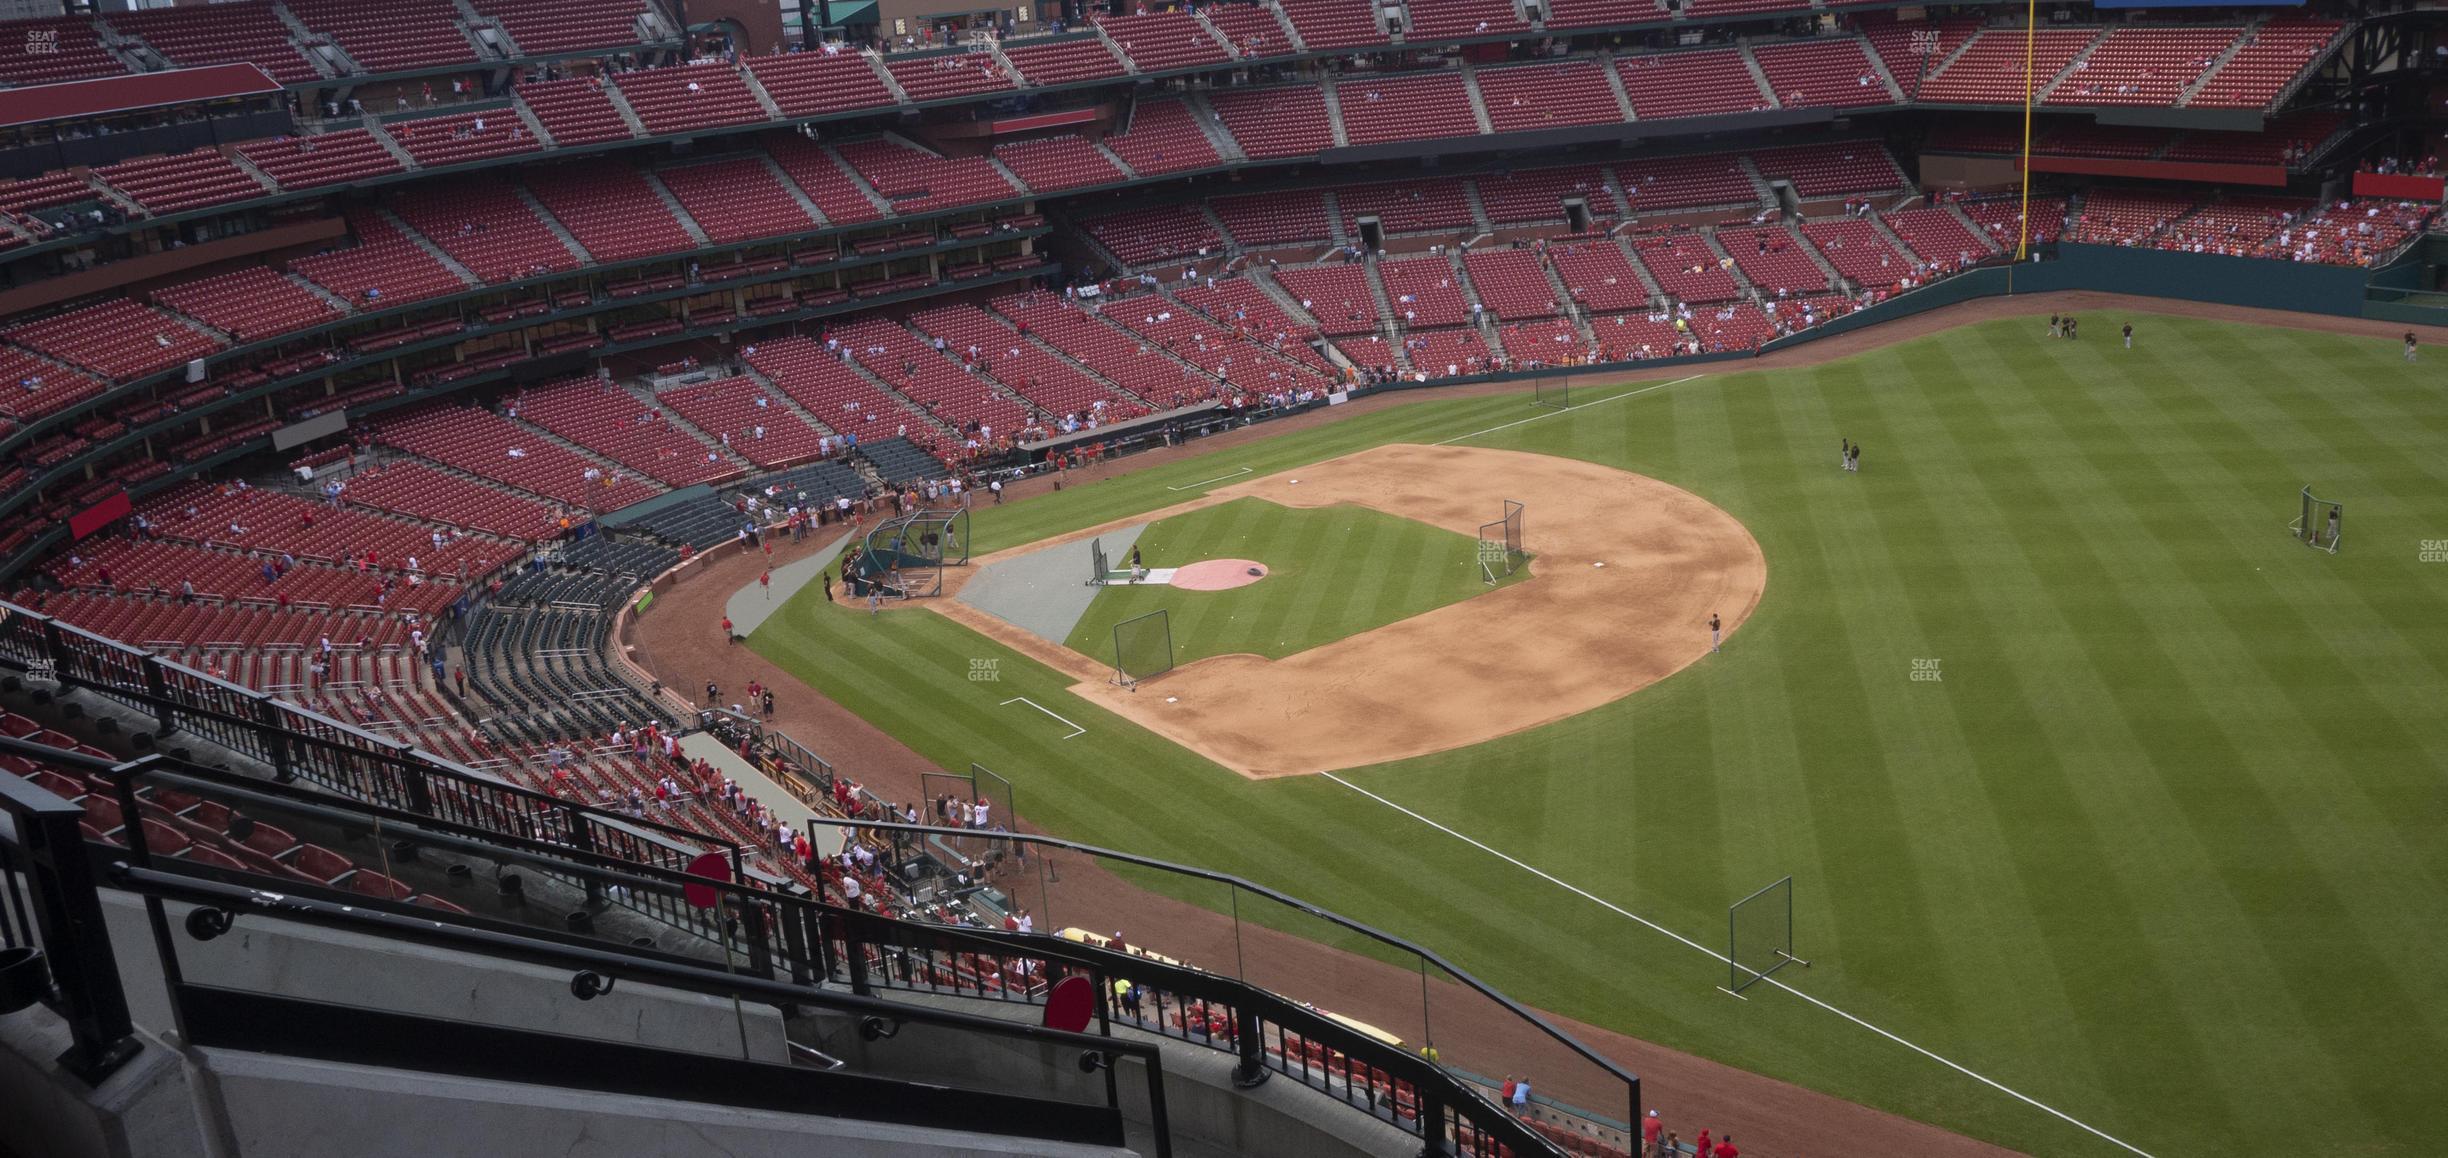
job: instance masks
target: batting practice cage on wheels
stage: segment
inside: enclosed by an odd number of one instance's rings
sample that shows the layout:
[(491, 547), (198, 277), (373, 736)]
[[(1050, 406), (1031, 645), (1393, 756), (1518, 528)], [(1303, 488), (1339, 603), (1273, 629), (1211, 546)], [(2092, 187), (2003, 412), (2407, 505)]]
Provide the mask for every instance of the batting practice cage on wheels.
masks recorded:
[(2335, 555), (2342, 539), (2343, 519), (2342, 503), (2323, 499), (2315, 495), (2308, 484), (2301, 490), (2299, 516), (2289, 527), (2290, 535), (2310, 546)]
[(1525, 504), (1509, 499), (1504, 501), (1502, 519), (1481, 525), (1478, 533), (1479, 557), (1484, 583), (1493, 584), (1513, 574), (1527, 559), (1522, 544), (1522, 524)]
[(1174, 665), (1168, 613), (1161, 609), (1118, 623), (1114, 630), (1114, 664), (1117, 684), (1134, 689), (1138, 683), (1171, 670)]
[(1810, 962), (1793, 955), (1793, 878), (1789, 875), (1730, 905), (1728, 962), (1731, 972), (1727, 991), (1739, 996), (1742, 990), (1791, 963), (1808, 967)]
[(1566, 409), (1570, 407), (1569, 380), (1564, 376), (1543, 374), (1532, 377), (1533, 406), (1554, 409)]

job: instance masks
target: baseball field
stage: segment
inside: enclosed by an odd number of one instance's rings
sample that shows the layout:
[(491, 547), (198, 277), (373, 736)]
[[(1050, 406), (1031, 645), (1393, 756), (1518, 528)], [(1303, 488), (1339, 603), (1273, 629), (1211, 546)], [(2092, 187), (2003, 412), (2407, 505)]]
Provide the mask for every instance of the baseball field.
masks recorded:
[[(1268, 578), (1230, 592), (1107, 589), (1062, 657), (914, 607), (879, 616), (803, 594), (749, 638), (755, 650), (943, 767), (982, 763), (1012, 780), (1028, 824), (1060, 836), (1241, 874), (1427, 945), (1530, 1005), (2037, 1154), (2448, 1153), (2448, 839), (2448, 456), (2448, 373), (2385, 339), (2141, 314), (2131, 351), (2102, 314), (2079, 342), (2047, 338), (2042, 318), (1991, 320), (1818, 366), (1576, 388), (1569, 411), (1536, 410), (1525, 392), (1396, 406), (975, 513), (981, 556), (1140, 519), (1151, 565), (1226, 556), (1267, 563)], [(1312, 714), (1491, 666), (1611, 690), (1567, 715), (1425, 755), (1260, 777), (1206, 756), (1152, 712), (1212, 664), (1298, 662), (1424, 621), (1469, 615), (1465, 634), (1301, 704)], [(1434, 516), (1266, 508), (1265, 480), (1332, 479), (1351, 464), (1446, 453), (1500, 475), (1507, 455), (1544, 456), (1560, 470), (1527, 510), (1528, 576), (1489, 590), (1464, 565), (1471, 543)], [(1716, 654), (1688, 592), (1609, 597), (1594, 568), (1675, 567), (1711, 511), (1740, 525), (1766, 566)], [(1815, 963), (1730, 998), (1725, 966), (1694, 945), (1723, 948), (1729, 902), (1791, 873), (1797, 952)], [(1087, 690), (1099, 624), (1158, 607), (1189, 628), (1183, 669), (1127, 693)], [(2344, 504), (2344, 543), (2334, 556), (2289, 539), (2303, 486)], [(1524, 631), (1498, 612), (1574, 589), (1578, 619)], [(1636, 532), (1558, 531), (1643, 512)], [(1838, 469), (1840, 439), (1864, 446), (1858, 474)], [(1349, 730), (1394, 732), (1379, 714), (1354, 712)], [(1477, 482), (1457, 503), (1496, 516)]]

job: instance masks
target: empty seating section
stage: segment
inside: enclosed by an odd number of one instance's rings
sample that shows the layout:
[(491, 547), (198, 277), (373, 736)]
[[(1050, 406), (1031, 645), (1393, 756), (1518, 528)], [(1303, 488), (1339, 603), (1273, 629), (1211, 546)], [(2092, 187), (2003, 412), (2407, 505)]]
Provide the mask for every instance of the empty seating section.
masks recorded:
[(856, 319), (837, 334), (858, 361), (871, 372), (942, 421), (965, 431), (979, 427), (1008, 436), (1026, 426), (1031, 419), (1020, 405), (996, 390), (990, 381), (965, 370), (900, 325), (877, 317)]
[(1446, 327), (1404, 333), (1402, 344), (1404, 356), (1415, 370), (1433, 377), (1485, 372), (1497, 366), (1495, 353), (1476, 330), (1466, 327)]
[(1271, 392), (1319, 384), (1313, 371), (1278, 356), (1238, 332), (1159, 294), (1132, 298), (1108, 308), (1106, 316), (1216, 378), (1246, 390)]
[(1208, 5), (1203, 10), (1210, 22), (1221, 32), (1236, 54), (1244, 58), (1291, 55), (1293, 46), (1274, 12), (1263, 4), (1244, 0), (1228, 0)]
[(1990, 251), (1983, 238), (1947, 209), (1926, 206), (1881, 215), (1884, 221), (1913, 252), (1923, 259), (1943, 266), (1977, 261), (1989, 255)]
[(1610, 167), (1618, 179), (1621, 192), (1635, 215), (1664, 210), (1759, 204), (1760, 195), (1737, 155), (1728, 153), (1617, 162)]
[(2182, 134), (2159, 158), (2172, 161), (2200, 161), (2273, 165), (2288, 164), (2298, 158), (2307, 156), (2333, 136), (2344, 123), (2342, 115), (2332, 111), (2293, 114), (2270, 120), (2261, 132), (2198, 132)]
[(768, 152), (793, 182), (815, 204), (831, 224), (840, 225), (880, 219), (884, 214), (863, 191), (829, 151), (795, 134), (773, 136), (768, 139)]
[(1779, 104), (1787, 108), (1818, 107), (1848, 107), (1891, 104), (1897, 99), (1879, 75), (1861, 40), (1851, 38), (1754, 47), (1751, 51)]
[(1595, 222), (1606, 223), (1621, 216), (1603, 169), (1593, 165), (1529, 170), (1500, 175), (1479, 176), (1473, 180), (1489, 220), (1497, 225), (1557, 222), (1567, 220), (1566, 199), (1581, 199)]
[(992, 154), (1035, 191), (1048, 192), (1122, 182), (1129, 178), (1088, 140), (1071, 134), (997, 145)]
[(349, 213), (347, 221), (355, 242), (352, 247), (301, 258), (290, 263), (291, 270), (361, 309), (379, 308), (457, 292), (465, 287), (461, 279), (377, 213), (369, 210)]
[(1312, 52), (1386, 43), (1389, 36), (1378, 23), (1373, 0), (1281, 0), (1281, 9), (1306, 48)]
[(1808, 0), (1685, 0), (1683, 15), (1691, 19), (1709, 19), (1793, 10), (1807, 12), (1813, 7)]
[[(454, 573), (463, 562), (469, 575), (480, 575), (517, 554), (515, 545), (488, 537), (442, 534), (440, 546), (435, 546), (436, 528), (364, 511), (331, 507), (296, 495), (257, 488), (226, 490), (215, 483), (191, 482), (164, 492), (148, 504), (148, 516), (160, 538), (276, 555), (287, 552), (302, 561), (351, 566), (362, 560), (370, 570), (407, 571), (412, 558), (425, 574)], [(264, 558), (245, 563), (243, 574), (258, 582)], [(144, 577), (115, 569), (114, 580), (137, 581)], [(178, 580), (174, 573), (162, 585), (175, 590)], [(183, 512), (189, 506), (197, 512), (192, 518)]]
[(1676, 331), (1670, 316), (1665, 314), (1624, 313), (1605, 318), (1593, 318), (1590, 324), (1599, 357), (1610, 362), (1671, 356), (1690, 352), (1691, 335)]
[(2045, 98), (2046, 104), (2174, 106), (2180, 94), (2208, 72), (2213, 62), (2243, 31), (2235, 27), (2192, 28), (2120, 27), (2109, 30), (2099, 42)]
[(456, 26), (458, 14), (450, 0), (390, 0), (373, 6), (358, 0), (284, 0), (289, 11), (311, 30), (331, 36), (351, 59), (370, 72), (400, 71), (474, 60), (478, 53)]
[(402, 171), (399, 161), (366, 129), (354, 129), (336, 133), (255, 141), (239, 146), (239, 152), (247, 161), (270, 176), (284, 189), (295, 190), (349, 182)]
[(1507, 357), (1517, 362), (1535, 361), (1547, 364), (1561, 364), (1581, 353), (1583, 344), (1578, 332), (1570, 321), (1560, 318), (1547, 318), (1501, 326), (1497, 335)]
[(1124, 66), (1100, 36), (1090, 35), (1047, 42), (1005, 42), (1002, 53), (1027, 82), (1034, 85), (1047, 86), (1117, 77), (1125, 72)]
[[(414, 586), (398, 580), (385, 587), (386, 573), (369, 574), (336, 561), (345, 553), (382, 549), (353, 538), (319, 537), (320, 552), (287, 538), (260, 545), (250, 520), (261, 522), (267, 515), (260, 505), (213, 504), (210, 513), (180, 523), (173, 508), (165, 534), (217, 544), (213, 548), (174, 541), (106, 538), (79, 546), (82, 567), (61, 562), (51, 567), (52, 577), (66, 587), (130, 592), (183, 591), (181, 583), (190, 584), (199, 598), (290, 603), (312, 608), (349, 608), (434, 616), (444, 610), (460, 594), (456, 582), (422, 579), (422, 574), (455, 574), (459, 558), (466, 558), (471, 574), (483, 573), (499, 562), (508, 545), (485, 539), (462, 537), (457, 544), (482, 544), (486, 550), (460, 551), (446, 561), (413, 526), (347, 511), (328, 513), (384, 524), (392, 543), (407, 554), (381, 554), (385, 572), (404, 571), (406, 555), (417, 555), (420, 579)], [(232, 521), (248, 527), (247, 542), (232, 543), (226, 529)], [(284, 551), (301, 560), (294, 567), (278, 561)], [(250, 547), (257, 555), (223, 547)]]
[(1316, 320), (1321, 333), (1331, 337), (1374, 333), (1379, 327), (1378, 308), (1363, 266), (1352, 262), (1327, 265), (1282, 268), (1272, 271), (1276, 281), (1299, 302), (1304, 311)]
[(203, 206), (241, 200), (263, 195), (264, 188), (216, 149), (208, 147), (172, 156), (135, 159), (98, 167), (93, 173), (124, 193), (149, 213), (168, 214)]
[(394, 196), (392, 209), (413, 228), (486, 283), (510, 282), (578, 268), (580, 263), (513, 187), (489, 177), (472, 175), (447, 181), (419, 183)]
[[(2034, 154), (2110, 158), (2145, 159), (2153, 157), (2168, 146), (2172, 134), (2163, 129), (2107, 125), (2068, 125), (2053, 128), (2035, 139), (2032, 146)], [(2009, 138), (2003, 152), (2020, 153), (2019, 143)]]
[(1135, 101), (1128, 129), (1103, 141), (1138, 175), (1148, 176), (1221, 165), (1221, 158), (1185, 101), (1177, 98), (1152, 98)]
[(1473, 229), (1474, 219), (1462, 180), (1449, 178), (1337, 187), (1334, 192), (1347, 234), (1357, 237), (1359, 218), (1374, 216), (1388, 235)]
[(1521, 17), (1516, 0), (1409, 0), (1406, 7), (1410, 17), (1405, 39), (1431, 39), (1466, 38), (1496, 35), (1529, 35), (1529, 26)]
[(639, 42), (638, 21), (646, 8), (642, 0), (471, 0), (471, 6), (482, 15), (498, 19), (524, 55), (544, 55), (629, 45)]
[(1907, 99), (1914, 99), (1914, 94), (1924, 86), (1928, 75), (1937, 72), (1959, 48), (1980, 30), (1979, 18), (1903, 23), (1871, 23), (1865, 30), (1871, 48), (1888, 70)]
[(2410, 234), (2421, 229), (2433, 207), (2419, 203), (2360, 198), (2318, 206), (2312, 214), (2284, 226), (2263, 245), (2264, 256), (2307, 262), (2366, 266), (2404, 241)]
[(265, 266), (246, 266), (226, 272), (192, 279), (151, 289), (146, 296), (154, 302), (193, 317), (231, 335), (240, 344), (282, 334), (303, 330), (343, 316), (325, 299), (281, 273)]
[(0, 344), (0, 416), (26, 423), (103, 393), (107, 383), (76, 370), (54, 364), (26, 351)]
[(1649, 120), (1743, 113), (1768, 110), (1773, 104), (1760, 89), (1739, 49), (1712, 49), (1677, 53), (1619, 57), (1615, 64), (1638, 120)]
[(131, 71), (101, 46), (90, 17), (71, 17), (10, 21), (0, 31), (10, 42), (5, 52), (0, 52), (0, 82), (11, 86), (44, 84), (76, 79), (122, 75)]
[[(2018, 247), (2017, 222), (2022, 219), (2019, 199), (2012, 197), (1985, 200), (1963, 202), (1959, 205), (2005, 253), (2013, 254)], [(2030, 199), (2031, 242), (2041, 244), (2055, 242), (2061, 235), (2068, 206), (2066, 200), (2060, 197)]]
[(1183, 12), (1156, 12), (1128, 17), (1104, 17), (1096, 22), (1112, 43), (1144, 73), (1196, 68), (1205, 64), (1224, 64), (1232, 55), (1194, 14)]
[(1255, 160), (1307, 156), (1334, 147), (1333, 130), (1326, 111), (1323, 92), (1313, 84), (1211, 93), (1208, 100), (1216, 115), (1246, 155)]
[(1843, 218), (1804, 223), (1801, 227), (1804, 234), (1841, 276), (1866, 289), (1889, 289), (1913, 272), (1911, 258), (1897, 252), (1867, 219)]
[[(1161, 409), (1183, 405), (1213, 395), (1213, 382), (1154, 348), (1152, 344), (1103, 322), (1085, 310), (1050, 295), (1017, 295), (999, 298), (990, 303), (994, 311), (1026, 327), (1029, 333), (1110, 381)], [(1110, 307), (1126, 311), (1138, 307), (1136, 299)]]
[(1715, 302), (1732, 300), (1740, 296), (1740, 289), (1730, 274), (1720, 267), (1720, 259), (1697, 234), (1668, 234), (1633, 238), (1631, 244), (1638, 258), (1660, 288), (1671, 299), (1682, 302)]
[(2312, 209), (2315, 202), (2307, 198), (2279, 196), (2238, 196), (2204, 206), (2172, 225), (2163, 241), (2163, 247), (2185, 251), (2247, 256), (2255, 252), (2287, 224)]
[(894, 437), (860, 442), (859, 453), (875, 466), (878, 473), (890, 484), (902, 486), (924, 479), (943, 477), (946, 473), (944, 462), (907, 438)]
[(901, 213), (914, 213), (955, 206), (990, 203), (1015, 198), (1020, 194), (984, 157), (945, 158), (893, 139), (877, 138), (833, 146), (850, 169), (861, 175)]
[(2141, 190), (2099, 190), (2086, 194), (2069, 239), (2092, 244), (2125, 245), (2143, 244), (2201, 201), (2198, 195), (2164, 193)]
[[(61, 595), (45, 605), (47, 614), (107, 637), (142, 646), (166, 649), (188, 648), (229, 649), (267, 647), (302, 650), (327, 637), (354, 654), (361, 644), (366, 649), (399, 647), (407, 642), (408, 626), (395, 616), (323, 611), (284, 611), (256, 604), (185, 604), (161, 598), (145, 599), (79, 592)], [(256, 834), (264, 834), (269, 826), (258, 826)]]
[(384, 127), (421, 167), (440, 167), (535, 151), (541, 147), (513, 111), (497, 109), (485, 112), (455, 114), (389, 123)]
[(1549, 30), (1660, 21), (1666, 14), (1651, 0), (1548, 0), (1545, 26)]
[(1333, 235), (1321, 194), (1313, 190), (1297, 190), (1215, 198), (1209, 204), (1235, 244), (1247, 248), (1303, 243), (1323, 243)]
[(1580, 125), (1619, 123), (1625, 118), (1600, 66), (1593, 61), (1577, 60), (1513, 67), (1480, 69), (1474, 74), (1492, 127), (1501, 133)]
[(1829, 287), (1828, 275), (1812, 260), (1805, 246), (1780, 226), (1751, 229), (1723, 229), (1716, 231), (1716, 239), (1746, 277), (1765, 295), (1780, 296), (1825, 293)]
[(759, 343), (745, 355), (745, 361), (826, 426), (862, 440), (889, 438), (900, 428), (920, 422), (913, 412), (850, 365), (848, 358), (804, 337), (788, 337)]
[(1221, 251), (1223, 241), (1205, 215), (1194, 205), (1156, 205), (1082, 221), (1087, 233), (1129, 268), (1198, 257), (1204, 251)]
[(1457, 73), (1438, 73), (1423, 76), (1359, 77), (1337, 82), (1336, 91), (1348, 142), (1354, 146), (1404, 140), (1472, 136), (1480, 132), (1461, 76)]
[(1185, 284), (1174, 293), (1178, 301), (1203, 312), (1221, 324), (1244, 333), (1250, 340), (1330, 378), (1340, 371), (1309, 344), (1318, 334), (1315, 326), (1294, 319), (1255, 281), (1248, 278), (1227, 278), (1208, 283)]
[[(611, 510), (634, 504), (661, 492), (662, 488), (628, 473), (611, 480), (594, 463), (499, 415), (478, 408), (441, 405), (379, 420), (375, 431), (379, 442), (466, 472), (578, 508)], [(596, 470), (598, 477), (590, 482), (587, 471)]]
[(523, 387), (514, 397), (517, 417), (635, 472), (675, 487), (720, 480), (744, 473), (662, 412), (610, 382), (588, 375)]
[(657, 171), (656, 176), (715, 244), (728, 244), (766, 237), (808, 232), (819, 226), (782, 184), (762, 157), (750, 156)]
[(122, 382), (140, 378), (209, 354), (223, 345), (175, 318), (122, 297), (1, 330), (0, 339)]
[(811, 52), (744, 58), (743, 64), (787, 117), (804, 117), (857, 109), (883, 108), (894, 100), (868, 57), (858, 52), (827, 53)]
[(992, 53), (984, 51), (958, 51), (921, 57), (901, 56), (890, 59), (886, 64), (895, 81), (912, 101), (921, 102), (967, 96), (1015, 87), (1011, 79), (997, 64)]
[(619, 165), (565, 166), (530, 173), (525, 186), (598, 262), (614, 262), (693, 249), (695, 243), (653, 189), (635, 172)]
[(2304, 21), (2282, 18), (2246, 32), (2243, 44), (2229, 60), (2209, 77), (2185, 104), (2198, 108), (2261, 108), (2273, 103), (2284, 89), (2312, 63), (2336, 37), (2343, 25), (2326, 21)]
[(618, 74), (614, 83), (650, 133), (661, 134), (759, 122), (770, 119), (734, 66), (718, 60)]
[[(1983, 31), (1949, 63), (1921, 83), (1918, 99), (1923, 102), (1977, 104), (2020, 104), (2024, 103), (2026, 54), (2024, 30), (2015, 28), (1993, 28)], [(2035, 85), (2044, 86), (2096, 39), (2099, 29), (2087, 28), (2041, 28), (2032, 33), (2031, 66)]]
[(1058, 421), (1068, 418), (1083, 422), (1102, 405), (1109, 420), (1147, 409), (1138, 400), (1118, 392), (1033, 343), (1008, 324), (976, 306), (963, 304), (927, 309), (912, 316), (911, 323), (924, 335), (945, 340), (949, 353), (984, 364), (986, 372)]
[(1646, 308), (1651, 294), (1619, 242), (1604, 239), (1549, 246), (1548, 256), (1572, 300), (1592, 314), (1613, 313)]
[(400, 458), (363, 469), (346, 479), (343, 498), (351, 503), (506, 538), (535, 541), (551, 538), (559, 532), (554, 511), (546, 504), (446, 472), (411, 459)]
[(1879, 141), (1867, 140), (1755, 151), (1751, 156), (1756, 169), (1767, 179), (1790, 179), (1797, 195), (1805, 199), (1826, 198), (1901, 189), (1911, 184)]
[(1500, 250), (1475, 250), (1465, 255), (1464, 264), (1472, 286), (1482, 304), (1500, 320), (1509, 322), (1553, 315), (1559, 313), (1556, 292), (1538, 255), (1530, 249), (1504, 249)]
[(557, 81), (522, 83), (514, 90), (515, 98), (525, 104), (558, 146), (567, 147), (629, 138), (633, 134), (600, 81), (590, 78), (570, 78)]
[(734, 453), (761, 468), (772, 469), (820, 458), (823, 432), (810, 425), (761, 382), (747, 377), (730, 377), (711, 382), (678, 386), (658, 392), (657, 400), (703, 431), (716, 436)]
[(242, 62), (257, 64), (283, 85), (313, 81), (320, 76), (316, 68), (290, 44), (288, 28), (281, 23), (268, 0), (262, 1), (109, 13), (105, 22), (118, 33), (139, 38), (179, 68)]

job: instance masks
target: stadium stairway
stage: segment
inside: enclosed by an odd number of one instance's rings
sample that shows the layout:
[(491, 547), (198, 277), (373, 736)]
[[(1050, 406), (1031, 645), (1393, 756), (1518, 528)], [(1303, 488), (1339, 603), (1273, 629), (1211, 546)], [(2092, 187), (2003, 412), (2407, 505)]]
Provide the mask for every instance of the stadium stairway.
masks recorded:
[(1755, 302), (1764, 296), (1761, 290), (1749, 280), (1738, 262), (1734, 260), (1712, 231), (1697, 235), (1704, 247), (1717, 261), (1719, 265), (1729, 276), (1742, 296)]
[(389, 207), (378, 207), (377, 211), (385, 221), (405, 239), (434, 259), (469, 288), (483, 286), (483, 280), (429, 239), (412, 228)]
[(523, 184), (513, 183), (510, 187), (515, 195), (576, 260), (587, 266), (595, 265), (595, 260), (574, 235)]
[(1844, 283), (1843, 277), (1823, 253), (1801, 232), (1799, 218), (1788, 217), (1781, 224), (1785, 232), (1793, 241), (1796, 246), (1822, 273), (1831, 287), (1841, 287)]
[(604, 85), (600, 89), (608, 98), (611, 105), (621, 118), (633, 138), (644, 138), (652, 135), (623, 92), (615, 85)]
[(2105, 41), (2110, 28), (2101, 28), (2094, 37), (2045, 83), (2039, 86), (2034, 97), (2035, 103), (2044, 104), (2049, 102), (2057, 89), (2084, 68)]
[(1350, 143), (1344, 123), (1335, 84), (1321, 82), (1318, 86), (1320, 90), (1333, 144), (1337, 147), (1348, 147)]
[(738, 72), (747, 90), (768, 118), (778, 121), (788, 119), (787, 114), (760, 82), (753, 70), (742, 68)]
[(862, 193), (881, 215), (889, 216), (895, 211), (892, 202), (881, 194), (864, 173), (842, 159), (839, 153), (827, 146), (823, 150), (828, 159), (841, 171), (847, 174), (852, 185)]
[(756, 155), (770, 174), (786, 193), (797, 202), (810, 219), (824, 225), (832, 224), (815, 202), (770, 153), (760, 150)]
[(639, 175), (696, 245), (702, 247), (710, 246), (712, 242), (702, 227), (685, 209), (677, 197), (652, 170), (642, 170)]
[[(1224, 129), (1202, 91), (1194, 90), (1185, 96), (1193, 121), (1215, 149), (1222, 160), (1229, 163), (1247, 161), (1248, 157), (1236, 139)], [(1202, 199), (1202, 209), (1206, 202)]]
[(1466, 58), (1459, 65), (1461, 80), (1476, 127), (1480, 133), (1492, 135), (1496, 132), (1487, 109), (1484, 96), (1478, 85), (1475, 70)]
[(1906, 259), (1917, 262), (1927, 262), (1930, 258), (1919, 254), (1889, 225), (1883, 213), (1872, 213), (1868, 219), (1874, 232)]
[(511, 109), (520, 119), (528, 134), (546, 150), (558, 149), (560, 146), (524, 99), (515, 85), (511, 93)]

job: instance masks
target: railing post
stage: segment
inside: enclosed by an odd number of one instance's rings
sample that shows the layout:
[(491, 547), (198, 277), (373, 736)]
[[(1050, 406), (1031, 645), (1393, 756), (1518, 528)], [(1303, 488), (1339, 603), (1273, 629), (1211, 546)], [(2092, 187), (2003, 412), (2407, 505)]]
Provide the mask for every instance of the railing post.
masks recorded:
[(287, 729), (281, 726), (275, 701), (267, 697), (256, 701), (257, 715), (262, 726), (260, 733), (275, 771), (277, 780), (284, 784), (296, 780), (294, 740)]
[[(595, 835), (588, 817), (578, 809), (566, 804), (562, 806), (563, 823), (570, 835), (570, 841), (576, 847), (591, 854), (597, 852)], [(586, 875), (583, 883), (587, 905), (591, 908), (604, 904), (604, 890), (599, 878), (591, 873)]]
[(91, 1086), (97, 1086), (142, 1049), (133, 1029), (94, 876), (74, 812), (22, 817), (20, 833), (26, 839), (30, 891), (43, 946), (51, 959), (51, 970), (74, 1044), (59, 1059), (61, 1065)]
[(1232, 1076), (1235, 1086), (1245, 1089), (1253, 1088), (1264, 1083), (1272, 1074), (1264, 1065), (1263, 1024), (1255, 1012), (1245, 1004), (1235, 1009), (1234, 1022), (1239, 1061)]
[(1446, 1137), (1446, 1108), (1443, 1101), (1423, 1086), (1415, 1086), (1415, 1095), (1418, 1100), (1418, 1120), (1422, 1139), (1421, 1158), (1448, 1158), (1454, 1151), (1449, 1148)]
[[(154, 708), (157, 723), (161, 736), (166, 737), (178, 730), (161, 658), (147, 654), (141, 662), (145, 674), (146, 690)], [(53, 626), (55, 642), (57, 635), (56, 622)]]
[(873, 989), (869, 978), (864, 946), (854, 929), (854, 922), (845, 916), (836, 916), (832, 921), (841, 932), (840, 945), (847, 964), (852, 992), (860, 996), (873, 996)]

